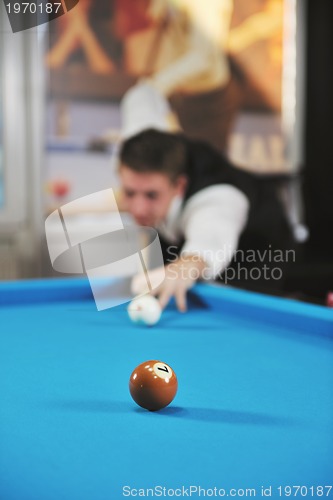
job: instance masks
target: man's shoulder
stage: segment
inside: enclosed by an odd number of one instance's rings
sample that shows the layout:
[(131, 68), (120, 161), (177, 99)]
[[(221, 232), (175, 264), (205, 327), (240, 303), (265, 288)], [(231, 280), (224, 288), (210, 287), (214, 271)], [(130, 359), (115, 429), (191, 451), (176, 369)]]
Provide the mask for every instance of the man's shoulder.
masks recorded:
[(223, 169), (230, 171), (245, 178), (256, 180), (258, 179), (258, 175), (256, 173), (245, 170), (242, 166), (235, 163), (227, 156), (210, 144), (204, 141), (193, 139), (184, 138), (188, 152), (188, 157), (193, 167), (193, 164), (198, 164), (208, 169), (212, 166), (215, 168)]
[(227, 157), (210, 144), (204, 141), (197, 139), (192, 139), (184, 138), (190, 158), (194, 160), (203, 159), (216, 163), (220, 163), (226, 164), (231, 166), (231, 162), (227, 158)]
[(186, 142), (188, 150), (188, 159), (187, 170), (189, 178), (189, 183), (187, 196), (190, 196), (203, 189), (216, 184), (231, 184), (245, 192), (248, 197), (252, 197), (252, 193), (254, 192), (256, 183), (256, 176), (253, 174), (242, 169), (234, 164), (224, 155), (209, 144), (205, 142), (197, 140), (191, 140), (187, 139)]

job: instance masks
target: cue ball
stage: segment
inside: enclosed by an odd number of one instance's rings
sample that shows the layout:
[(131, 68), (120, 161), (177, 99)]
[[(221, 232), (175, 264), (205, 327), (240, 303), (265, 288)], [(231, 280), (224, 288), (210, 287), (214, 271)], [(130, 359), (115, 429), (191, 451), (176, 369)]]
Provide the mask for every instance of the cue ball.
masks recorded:
[(143, 324), (150, 326), (155, 325), (160, 319), (162, 310), (160, 305), (158, 301), (154, 296), (150, 295), (146, 295), (131, 301), (127, 309), (129, 317), (134, 323)]
[(176, 375), (170, 366), (163, 362), (155, 360), (151, 360), (143, 363), (136, 367), (130, 376), (129, 387), (130, 393), (134, 401), (140, 406), (150, 411), (156, 411), (165, 407), (171, 403), (177, 393), (178, 383)]

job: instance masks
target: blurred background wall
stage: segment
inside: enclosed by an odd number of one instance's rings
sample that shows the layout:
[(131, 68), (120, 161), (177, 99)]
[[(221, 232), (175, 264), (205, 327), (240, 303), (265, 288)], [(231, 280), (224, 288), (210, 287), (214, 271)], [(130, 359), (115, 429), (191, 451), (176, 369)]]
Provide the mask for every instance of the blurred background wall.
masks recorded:
[[(42, 26), (13, 34), (1, 4), (0, 63), (0, 279), (15, 279), (54, 275), (45, 249), (44, 220), (55, 208), (81, 196), (118, 185), (115, 156), (121, 136), (120, 102), (126, 91), (142, 79), (153, 81), (171, 102), (186, 134), (199, 135), (210, 129), (187, 116), (200, 116), (200, 106), (207, 110), (205, 121), (212, 120), (211, 131), (220, 126), (225, 138), (224, 152), (241, 168), (261, 173), (287, 173), (292, 179), (290, 191), (286, 195), (286, 203), (300, 246), (300, 259), (290, 279), (290, 287), (320, 297), (332, 278), (333, 166), (331, 143), (332, 92), (331, 31), (332, 3), (328, 0), (313, 2), (302, 0), (190, 0), (103, 0), (97, 1), (82, 0), (69, 13)], [(74, 214), (77, 219), (101, 222), (103, 200), (99, 206), (88, 207), (84, 214)], [(213, 132), (210, 141), (216, 143)]]

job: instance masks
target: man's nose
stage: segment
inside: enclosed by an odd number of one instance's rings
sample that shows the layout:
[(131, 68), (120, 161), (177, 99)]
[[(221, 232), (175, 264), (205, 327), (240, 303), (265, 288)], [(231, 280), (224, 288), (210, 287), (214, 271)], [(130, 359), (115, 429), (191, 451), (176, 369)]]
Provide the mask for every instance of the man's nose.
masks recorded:
[(137, 197), (133, 204), (133, 213), (138, 217), (145, 217), (149, 212), (149, 202), (143, 197)]

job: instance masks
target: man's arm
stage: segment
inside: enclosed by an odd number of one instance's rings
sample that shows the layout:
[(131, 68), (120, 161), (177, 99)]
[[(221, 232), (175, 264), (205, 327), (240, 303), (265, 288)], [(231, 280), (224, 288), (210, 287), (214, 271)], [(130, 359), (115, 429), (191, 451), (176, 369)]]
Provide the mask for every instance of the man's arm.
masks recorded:
[(199, 280), (212, 280), (227, 267), (237, 249), (239, 237), (245, 226), (247, 219), (249, 207), (249, 203), (246, 197), (241, 191), (230, 185), (218, 185), (204, 189), (189, 200), (182, 216), (182, 222), (185, 238), (185, 243), (178, 259), (166, 266), (166, 276), (164, 282), (153, 293), (159, 297), (162, 308), (166, 306), (173, 295), (178, 308), (181, 312), (186, 310), (186, 293)]
[(154, 295), (158, 295), (161, 306), (163, 310), (174, 295), (178, 310), (181, 312), (185, 312), (187, 308), (187, 303), (186, 299), (187, 291), (194, 285), (197, 280), (201, 278), (206, 265), (205, 261), (197, 255), (188, 255), (181, 256), (175, 261), (166, 266), (165, 271), (165, 279), (158, 290), (154, 291)]

